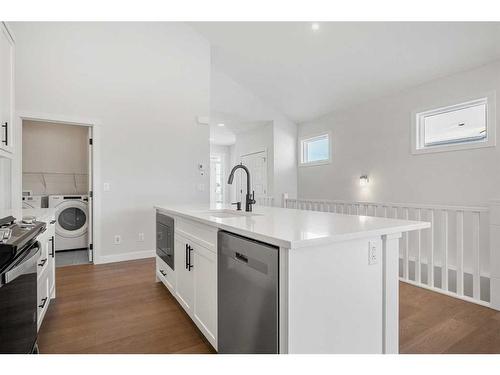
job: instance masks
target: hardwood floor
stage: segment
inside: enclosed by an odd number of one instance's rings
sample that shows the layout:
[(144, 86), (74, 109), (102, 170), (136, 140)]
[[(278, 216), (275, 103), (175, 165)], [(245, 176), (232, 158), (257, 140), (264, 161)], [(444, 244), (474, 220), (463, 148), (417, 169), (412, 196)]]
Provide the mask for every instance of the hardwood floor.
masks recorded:
[[(214, 353), (213, 349), (175, 300), (162, 284), (155, 282), (154, 269), (154, 259), (141, 260), (101, 265), (81, 265), (56, 268), (57, 299), (52, 301), (39, 334), (39, 345), (42, 353)], [(409, 285), (400, 283), (400, 353), (500, 353), (500, 312)]]
[(213, 349), (175, 300), (162, 284), (155, 282), (154, 259), (141, 260), (101, 265), (80, 265), (57, 268), (56, 283), (57, 299), (52, 301), (39, 333), (39, 345), (41, 353), (213, 353)]
[(400, 353), (418, 353), (423, 354), (452, 353), (458, 354), (479, 353), (500, 353), (500, 312), (484, 307), (400, 282)]

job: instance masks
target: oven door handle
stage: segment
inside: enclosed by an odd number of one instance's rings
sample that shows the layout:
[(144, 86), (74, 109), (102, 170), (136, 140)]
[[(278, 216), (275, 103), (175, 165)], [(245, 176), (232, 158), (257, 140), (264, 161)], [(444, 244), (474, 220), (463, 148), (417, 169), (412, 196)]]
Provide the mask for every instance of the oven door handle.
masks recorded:
[(40, 247), (39, 242), (35, 242), (27, 252), (27, 253), (20, 262), (18, 262), (16, 266), (10, 270), (5, 273), (4, 275), (5, 285), (11, 282), (31, 268), (37, 263), (38, 258), (40, 254)]

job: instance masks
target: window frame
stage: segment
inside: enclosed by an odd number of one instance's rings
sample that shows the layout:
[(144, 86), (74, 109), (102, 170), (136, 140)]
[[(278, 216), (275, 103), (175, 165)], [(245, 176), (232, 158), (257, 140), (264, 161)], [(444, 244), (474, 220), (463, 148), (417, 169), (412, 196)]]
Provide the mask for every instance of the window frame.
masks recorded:
[[(411, 139), (412, 155), (421, 154), (462, 150), (496, 146), (496, 92), (492, 92), (485, 94), (466, 98), (456, 99), (451, 102), (412, 112), (411, 131)], [(486, 137), (479, 139), (466, 139), (440, 143), (429, 145), (424, 145), (424, 132), (425, 118), (433, 115), (437, 115), (467, 108), (485, 103), (486, 109)]]
[[(300, 154), (298, 159), (299, 163), (299, 166), (303, 167), (316, 166), (330, 164), (332, 161), (332, 134), (328, 130), (324, 132), (320, 132), (312, 134), (305, 134), (299, 138), (298, 146)], [(304, 162), (304, 146), (305, 142), (325, 137), (326, 136), (328, 140), (328, 158), (323, 160), (310, 162)]]

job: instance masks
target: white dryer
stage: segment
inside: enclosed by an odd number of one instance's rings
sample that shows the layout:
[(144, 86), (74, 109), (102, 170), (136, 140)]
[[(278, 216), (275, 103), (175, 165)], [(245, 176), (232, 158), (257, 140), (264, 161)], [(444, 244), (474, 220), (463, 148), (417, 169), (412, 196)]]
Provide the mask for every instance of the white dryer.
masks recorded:
[(90, 218), (88, 216), (88, 195), (54, 195), (49, 197), (49, 208), (56, 208), (55, 216), (56, 222), (55, 251), (82, 249), (88, 248), (88, 226)]

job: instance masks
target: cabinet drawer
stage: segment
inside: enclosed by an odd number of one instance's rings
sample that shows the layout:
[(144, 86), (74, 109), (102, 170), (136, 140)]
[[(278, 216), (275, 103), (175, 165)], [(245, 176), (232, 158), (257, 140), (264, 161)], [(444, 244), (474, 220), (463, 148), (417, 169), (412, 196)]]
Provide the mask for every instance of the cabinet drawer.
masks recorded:
[(200, 245), (216, 253), (217, 241), (217, 228), (216, 228), (193, 221), (187, 220), (180, 218), (176, 218), (175, 227), (176, 234), (180, 234), (188, 239), (196, 242)]
[(39, 329), (41, 325), (46, 312), (48, 308), (50, 302), (49, 287), (49, 278), (46, 272), (45, 275), (38, 280), (37, 301), (37, 328)]
[(158, 277), (169, 289), (172, 293), (175, 293), (175, 273), (161, 258), (157, 257), (156, 258), (156, 273)]

